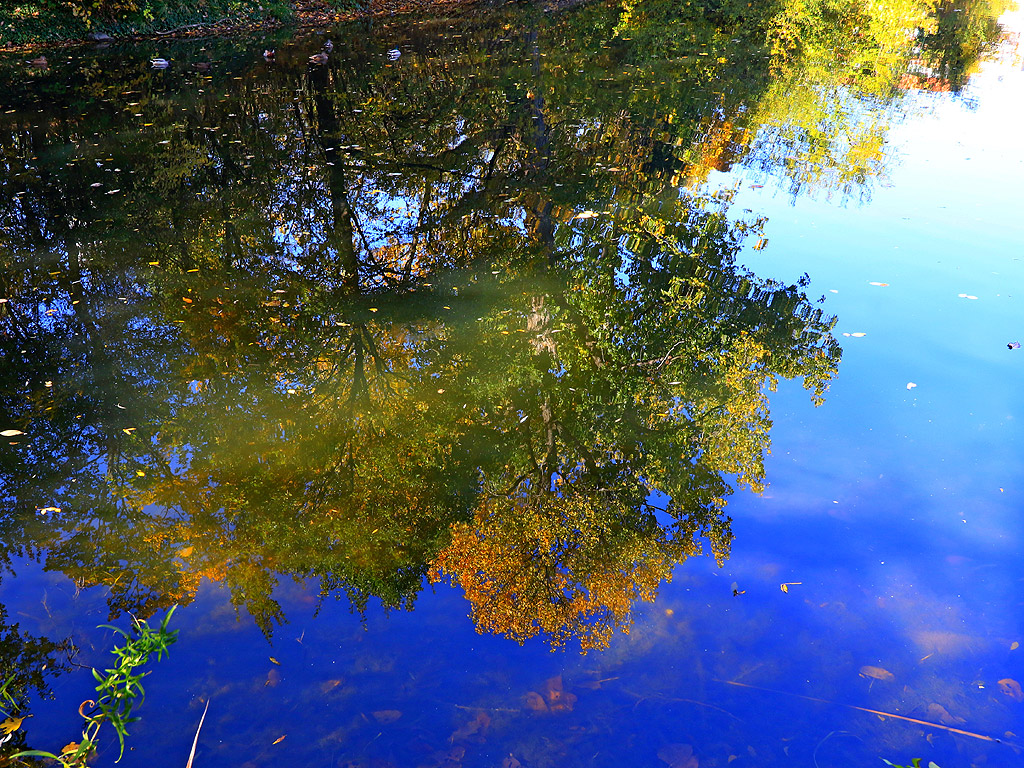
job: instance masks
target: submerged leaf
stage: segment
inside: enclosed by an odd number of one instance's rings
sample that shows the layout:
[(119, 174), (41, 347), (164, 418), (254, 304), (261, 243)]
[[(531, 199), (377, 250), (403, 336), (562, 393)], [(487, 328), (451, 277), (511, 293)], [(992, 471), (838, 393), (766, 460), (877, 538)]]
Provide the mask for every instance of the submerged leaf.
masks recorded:
[(998, 685), (1001, 692), (1005, 695), (1019, 702), (1024, 701), (1024, 691), (1022, 691), (1021, 685), (1015, 680), (1008, 678), (998, 680)]
[(692, 746), (688, 744), (672, 743), (664, 746), (659, 749), (657, 755), (659, 759), (666, 763), (672, 768), (698, 768), (698, 761), (693, 752)]
[(957, 717), (948, 712), (941, 704), (933, 703), (928, 706), (927, 712), (930, 718), (934, 719), (943, 724), (948, 725), (958, 725), (967, 722), (964, 718)]
[(874, 679), (882, 681), (890, 681), (895, 680), (895, 675), (883, 668), (874, 666), (866, 665), (860, 668), (859, 672), (860, 676)]
[(535, 712), (544, 712), (548, 711), (548, 707), (543, 697), (538, 692), (530, 691), (524, 695), (524, 706), (527, 710)]

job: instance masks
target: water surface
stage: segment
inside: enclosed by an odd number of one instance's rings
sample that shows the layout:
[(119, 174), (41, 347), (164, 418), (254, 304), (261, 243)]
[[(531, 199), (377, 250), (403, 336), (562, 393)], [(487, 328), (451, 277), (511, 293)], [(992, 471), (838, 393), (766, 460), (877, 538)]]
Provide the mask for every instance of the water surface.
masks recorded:
[[(6, 59), (0, 113), (0, 345), (2, 549), (0, 660), (27, 719), (6, 746), (58, 749), (81, 732), (77, 708), (95, 684), (79, 665), (107, 667), (115, 637), (97, 624), (160, 617), (174, 604), (180, 639), (152, 672), (124, 762), (183, 766), (204, 703), (210, 701), (196, 763), (258, 766), (287, 760), (325, 766), (878, 765), (921, 757), (941, 765), (1014, 766), (1021, 727), (1019, 444), (1014, 393), (1021, 224), (1020, 53), (989, 5), (682, 9), (651, 3), (625, 9), (600, 3), (556, 14), (514, 7), (462, 21), (357, 25), (298, 38), (141, 44), (52, 54), (45, 69)], [(97, 764), (117, 759), (116, 737), (107, 732)], [(330, 36), (335, 47), (324, 66), (308, 62)]]

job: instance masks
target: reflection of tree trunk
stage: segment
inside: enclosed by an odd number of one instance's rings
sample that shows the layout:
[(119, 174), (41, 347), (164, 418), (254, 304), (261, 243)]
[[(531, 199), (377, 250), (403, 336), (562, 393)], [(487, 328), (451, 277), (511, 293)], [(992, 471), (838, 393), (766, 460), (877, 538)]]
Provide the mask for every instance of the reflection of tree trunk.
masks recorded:
[[(532, 52), (532, 72), (534, 79), (534, 87), (528, 95), (529, 101), (529, 112), (531, 120), (532, 144), (534, 152), (532, 171), (541, 181), (545, 181), (550, 163), (550, 130), (545, 117), (545, 103), (541, 90), (540, 76), (541, 72), (541, 58), (537, 38), (538, 34), (536, 28), (530, 32), (528, 39)], [(550, 200), (537, 199), (531, 211), (534, 220), (530, 228), (543, 253), (547, 256), (548, 266), (554, 266), (555, 255), (554, 242), (554, 223), (552, 215), (553, 205)]]
[(327, 170), (326, 179), (331, 202), (333, 229), (327, 244), (333, 249), (335, 270), (332, 277), (352, 293), (359, 290), (359, 261), (355, 246), (354, 214), (348, 197), (348, 182), (343, 165), (344, 159), (340, 160), (335, 145), (340, 139), (338, 118), (332, 101), (327, 94), (330, 70), (326, 67), (317, 67), (311, 72), (309, 80), (313, 91), (313, 98), (319, 136), (323, 143)]

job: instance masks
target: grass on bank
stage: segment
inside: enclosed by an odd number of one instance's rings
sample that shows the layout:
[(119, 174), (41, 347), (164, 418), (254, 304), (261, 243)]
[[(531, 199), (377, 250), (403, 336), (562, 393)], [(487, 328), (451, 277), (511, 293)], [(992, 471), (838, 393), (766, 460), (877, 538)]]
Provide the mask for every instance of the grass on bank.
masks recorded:
[[(0, 48), (38, 43), (88, 39), (90, 35), (108, 35), (114, 38), (162, 33), (196, 24), (228, 23), (232, 25), (268, 21), (289, 22), (295, 14), (294, 0), (0, 0)], [(362, 0), (324, 0), (323, 5), (342, 11), (357, 8)]]

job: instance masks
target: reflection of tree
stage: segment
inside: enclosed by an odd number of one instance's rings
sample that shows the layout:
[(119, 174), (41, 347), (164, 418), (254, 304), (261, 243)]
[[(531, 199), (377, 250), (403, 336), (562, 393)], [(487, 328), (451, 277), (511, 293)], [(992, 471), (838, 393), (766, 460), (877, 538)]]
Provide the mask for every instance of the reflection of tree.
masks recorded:
[[(838, 361), (838, 349), (828, 332), (831, 321), (812, 308), (797, 288), (761, 282), (734, 265), (747, 226), (727, 222), (728, 199), (685, 198), (637, 206), (625, 217), (555, 227), (552, 239), (557, 248), (543, 293), (526, 292), (517, 310), (487, 319), (489, 335), (457, 353), (470, 361), (474, 378), (457, 377), (453, 384), (466, 394), (480, 387), (477, 408), (501, 428), (493, 463), (482, 463), (487, 489), (477, 503), (474, 522), (457, 524), (453, 540), (434, 562), (434, 576), (449, 573), (465, 588), (479, 626), (521, 639), (545, 632), (558, 643), (575, 634), (587, 645), (605, 645), (613, 626), (628, 627), (631, 605), (637, 598), (651, 598), (674, 564), (700, 551), (699, 537), (707, 538), (717, 559), (727, 557), (732, 536), (723, 510), (732, 479), (756, 489), (762, 486), (770, 425), (764, 391), (779, 377), (801, 377), (819, 399)], [(647, 501), (655, 490), (668, 495), (667, 508), (658, 512)], [(478, 369), (496, 372), (495, 381), (477, 384)]]
[[(8, 610), (0, 604), (0, 688), (4, 694), (0, 698), (0, 716), (16, 714), (26, 716), (30, 696), (47, 696), (50, 692), (45, 678), (60, 674), (69, 668), (66, 659), (59, 656), (73, 650), (70, 640), (55, 643), (45, 638), (33, 637), (20, 630), (19, 623), (8, 624)], [(11, 740), (5, 740), (3, 752), (13, 752), (25, 746), (25, 734), (21, 730), (13, 732)], [(5, 759), (0, 756), (0, 764)]]
[[(324, 594), (345, 594), (358, 609), (375, 599), (390, 607), (410, 606), (428, 570), (452, 575), (466, 590), (482, 626), (523, 638), (538, 633), (599, 646), (703, 539), (717, 558), (727, 557), (732, 537), (723, 507), (733, 485), (762, 488), (770, 424), (765, 393), (778, 379), (801, 378), (818, 401), (839, 361), (830, 321), (795, 287), (760, 280), (735, 264), (751, 224), (730, 222), (729, 197), (678, 191), (696, 167), (727, 167), (743, 133), (737, 106), (763, 87), (769, 71), (726, 70), (736, 87), (724, 90), (717, 64), (680, 61), (675, 79), (656, 66), (618, 67), (637, 51), (603, 45), (617, 18), (606, 9), (588, 8), (549, 23), (531, 17), (523, 35), (474, 20), (459, 41), (416, 36), (403, 44), (402, 69), (365, 65), (393, 43), (356, 39), (320, 70), (281, 64), (238, 74), (229, 95), (177, 93), (166, 79), (133, 83), (133, 113), (121, 109), (121, 70), (102, 62), (88, 69), (88, 94), (107, 105), (100, 128), (124, 138), (116, 153), (94, 140), (90, 120), (63, 108), (42, 128), (15, 114), (0, 135), (4, 259), (0, 386), (5, 423), (26, 433), (1, 453), (4, 509), (16, 510), (0, 554), (46, 550), (46, 566), (110, 591), (110, 610), (146, 614), (191, 599), (202, 579), (217, 581), (267, 630), (285, 618), (273, 592), (282, 577), (318, 580)], [(692, 29), (731, 35), (718, 17), (701, 17)], [(648, 506), (653, 490), (669, 499), (664, 511)], [(600, 54), (562, 43), (587, 39)], [(155, 125), (136, 139), (140, 119)]]

